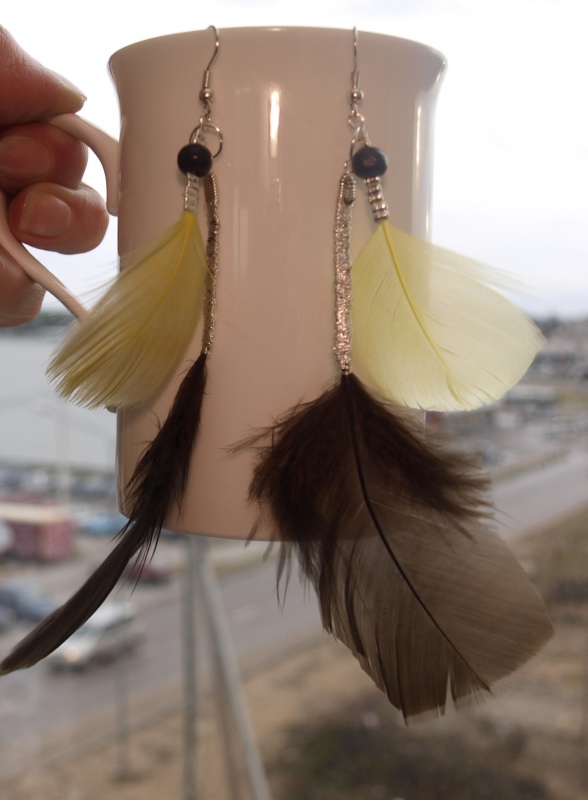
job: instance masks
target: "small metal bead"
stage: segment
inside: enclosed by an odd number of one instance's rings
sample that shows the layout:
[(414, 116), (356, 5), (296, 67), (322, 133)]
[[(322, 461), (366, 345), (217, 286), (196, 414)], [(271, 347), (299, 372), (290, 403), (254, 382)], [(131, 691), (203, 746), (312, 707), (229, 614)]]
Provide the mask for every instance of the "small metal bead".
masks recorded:
[(355, 200), (356, 194), (356, 187), (354, 177), (350, 174), (346, 174), (343, 179), (342, 186), (342, 199), (344, 204), (348, 206), (353, 204)]
[(377, 222), (389, 218), (389, 213), (382, 191), (379, 177), (365, 179), (365, 182), (368, 194), (368, 200), (370, 204), (374, 220)]
[(350, 99), (352, 104), (356, 104), (361, 102), (364, 98), (364, 94), (363, 90), (359, 89), (353, 89), (350, 93)]
[(178, 153), (177, 161), (179, 169), (186, 175), (193, 175), (197, 177), (203, 177), (209, 174), (212, 167), (213, 159), (210, 150), (202, 144), (196, 142), (184, 146)]
[(389, 214), (387, 206), (384, 204), (383, 206), (374, 208), (372, 209), (373, 217), (374, 221), (378, 222), (384, 220), (389, 219)]
[(367, 179), (381, 176), (386, 172), (388, 164), (386, 155), (382, 151), (377, 148), (369, 146), (364, 146), (355, 153), (352, 158), (352, 169), (355, 175), (363, 179)]
[(199, 98), (202, 103), (211, 103), (214, 98), (214, 94), (213, 90), (208, 87), (205, 87), (200, 90)]
[(383, 195), (381, 186), (380, 181), (378, 177), (365, 179), (365, 182), (368, 194), (368, 201), (372, 204), (383, 200)]

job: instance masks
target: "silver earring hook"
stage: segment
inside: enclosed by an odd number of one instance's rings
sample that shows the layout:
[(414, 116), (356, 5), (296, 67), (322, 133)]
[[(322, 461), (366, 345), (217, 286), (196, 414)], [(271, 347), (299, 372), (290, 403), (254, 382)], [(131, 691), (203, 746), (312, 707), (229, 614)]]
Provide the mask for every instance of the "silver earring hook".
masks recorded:
[(220, 43), (220, 39), (218, 30), (215, 26), (211, 25), (207, 30), (213, 29), (215, 36), (215, 40), (214, 51), (206, 68), (203, 74), (202, 87), (199, 96), (199, 98), (204, 105), (206, 110), (210, 113), (210, 108), (213, 98), (213, 93), (210, 86), (211, 67), (218, 54)]
[(364, 97), (364, 93), (359, 84), (360, 73), (358, 67), (358, 32), (357, 27), (353, 27), (353, 70), (351, 74), (351, 91), (349, 97), (351, 110), (348, 119), (349, 124), (355, 131), (354, 140), (361, 136), (365, 135), (365, 119), (359, 110), (359, 105), (362, 101)]
[(203, 144), (206, 133), (216, 135), (218, 141), (218, 150), (213, 155), (213, 159), (219, 156), (223, 146), (223, 137), (219, 128), (211, 122), (212, 105), (214, 98), (214, 92), (210, 87), (211, 67), (218, 54), (220, 43), (220, 37), (218, 29), (212, 24), (207, 30), (214, 30), (215, 40), (214, 51), (203, 74), (202, 87), (199, 94), (199, 98), (203, 106), (202, 111), (198, 125), (192, 132), (190, 139), (191, 143), (199, 142)]
[(205, 70), (205, 74), (209, 72), (212, 64), (217, 56), (219, 50), (220, 44), (220, 38), (218, 29), (214, 25), (210, 25), (207, 30), (213, 29), (215, 36), (215, 48), (212, 56)]
[(352, 107), (357, 105), (363, 98), (363, 93), (359, 87), (359, 79), (360, 75), (358, 67), (358, 32), (357, 27), (354, 27), (353, 32), (353, 70), (351, 74), (352, 89), (350, 99)]

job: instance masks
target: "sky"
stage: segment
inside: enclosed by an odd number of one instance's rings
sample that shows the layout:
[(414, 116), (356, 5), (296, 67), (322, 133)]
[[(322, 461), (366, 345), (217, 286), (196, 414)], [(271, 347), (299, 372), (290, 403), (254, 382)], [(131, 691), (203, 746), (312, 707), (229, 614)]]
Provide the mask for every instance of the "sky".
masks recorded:
[[(26, 3), (5, 0), (0, 21), (32, 55), (79, 86), (89, 98), (82, 114), (116, 136), (119, 128), (118, 107), (106, 66), (110, 53), (135, 41), (180, 31), (202, 29), (211, 24), (222, 27), (284, 25), (353, 28), (404, 37), (430, 45), (443, 53), (449, 63), (436, 110), (432, 241), (508, 272), (526, 287), (518, 302), (535, 316), (563, 315), (569, 317), (588, 316), (588, 68), (588, 49), (585, 44), (588, 14), (585, 0), (310, 0), (196, 3), (192, 1), (104, 0), (97, 4), (63, 0), (30, 0)], [(116, 269), (116, 224), (112, 222), (106, 241), (95, 252), (82, 256), (42, 255), (42, 259), (72, 289), (85, 296)], [(101, 189), (104, 181), (97, 166), (92, 163), (85, 180)]]

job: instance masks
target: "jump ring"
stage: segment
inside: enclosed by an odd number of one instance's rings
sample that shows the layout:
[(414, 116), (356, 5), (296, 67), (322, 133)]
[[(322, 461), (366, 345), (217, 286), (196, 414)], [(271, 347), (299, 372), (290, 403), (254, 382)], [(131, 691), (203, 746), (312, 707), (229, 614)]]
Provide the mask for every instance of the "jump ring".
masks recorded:
[(190, 143), (204, 142), (204, 132), (207, 131), (211, 132), (218, 137), (219, 144), (216, 153), (212, 154), (212, 158), (215, 159), (220, 155), (223, 147), (223, 137), (219, 128), (210, 122), (200, 122), (192, 132), (190, 138)]

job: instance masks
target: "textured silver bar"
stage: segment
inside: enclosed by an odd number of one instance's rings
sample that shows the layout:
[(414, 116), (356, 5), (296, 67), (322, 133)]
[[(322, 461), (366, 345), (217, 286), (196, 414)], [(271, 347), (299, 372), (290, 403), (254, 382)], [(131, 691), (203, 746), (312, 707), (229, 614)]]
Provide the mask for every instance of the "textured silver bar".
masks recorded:
[(389, 214), (387, 205), (383, 195), (379, 176), (364, 180), (367, 190), (368, 200), (371, 206), (374, 221), (378, 222), (389, 218)]
[(198, 201), (199, 179), (194, 175), (187, 173), (186, 176), (187, 180), (184, 192), (184, 210), (196, 214)]
[(203, 179), (208, 229), (208, 236), (206, 246), (207, 275), (203, 308), (203, 321), (202, 352), (208, 354), (212, 346), (216, 317), (216, 290), (219, 259), (219, 234), (220, 226), (218, 210), (218, 188), (215, 174), (211, 173)]
[(337, 201), (334, 234), (334, 255), (336, 310), (335, 329), (335, 352), (341, 371), (346, 374), (351, 371), (350, 353), (351, 349), (351, 323), (350, 319), (351, 305), (351, 255), (350, 250), (352, 213), (355, 196), (355, 181), (353, 175), (347, 171), (341, 176)]

